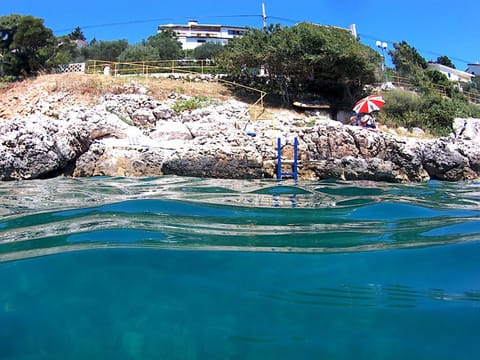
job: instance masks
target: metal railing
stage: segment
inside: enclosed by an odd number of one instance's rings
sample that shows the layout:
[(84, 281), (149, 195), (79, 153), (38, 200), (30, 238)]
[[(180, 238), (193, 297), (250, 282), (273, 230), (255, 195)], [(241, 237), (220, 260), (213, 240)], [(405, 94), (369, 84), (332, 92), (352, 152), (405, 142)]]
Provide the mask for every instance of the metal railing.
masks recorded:
[(190, 72), (202, 74), (215, 72), (218, 68), (214, 62), (210, 60), (198, 60), (194, 59), (190, 60), (180, 59), (174, 60), (143, 61), (133, 62), (118, 62), (99, 60), (88, 60), (86, 70), (87, 73), (106, 73), (108, 69), (109, 75), (151, 75), (157, 73), (165, 73)]
[[(174, 74), (179, 73), (185, 75), (190, 75), (195, 76), (215, 73), (218, 68), (211, 60), (166, 60), (152, 61), (130, 62), (117, 62), (98, 60), (87, 60), (86, 73), (95, 74), (101, 74), (117, 76), (137, 75), (138, 76), (152, 76), (156, 74)], [(249, 114), (254, 120), (258, 120), (265, 110), (264, 105), (264, 99), (267, 94), (265, 91), (234, 82), (223, 79), (219, 76), (215, 76), (214, 80), (225, 84), (257, 93), (259, 97), (255, 102), (248, 107), (244, 114)]]
[[(407, 78), (392, 74), (390, 73), (389, 78), (393, 85), (404, 88), (414, 90), (417, 86), (407, 79)], [(469, 102), (476, 104), (480, 104), (480, 93), (473, 92), (462, 90), (464, 89), (459, 88), (461, 93), (466, 97)], [(448, 96), (448, 87), (441, 85), (437, 84), (433, 84), (436, 91), (440, 94), (444, 96)]]

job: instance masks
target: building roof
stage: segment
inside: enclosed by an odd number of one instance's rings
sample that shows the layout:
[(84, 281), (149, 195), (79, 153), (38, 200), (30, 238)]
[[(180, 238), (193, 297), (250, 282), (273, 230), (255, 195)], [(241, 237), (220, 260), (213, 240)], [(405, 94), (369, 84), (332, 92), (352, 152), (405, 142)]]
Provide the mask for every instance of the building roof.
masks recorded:
[(476, 64), (467, 64), (467, 69), (465, 71), (472, 74), (476, 76), (480, 76), (480, 64), (478, 63), (474, 63)]
[(237, 29), (242, 30), (246, 30), (246, 28), (245, 27), (235, 26), (226, 25), (214, 24), (200, 24), (196, 21), (192, 20), (185, 24), (169, 24), (159, 25), (158, 28), (172, 28), (189, 30), (192, 29), (211, 29), (215, 31), (217, 31), (223, 28)]
[(441, 64), (430, 62), (428, 64), (428, 68), (432, 70), (437, 70), (443, 73), (448, 73), (455, 74), (457, 77), (470, 80), (474, 75), (471, 74), (467, 72), (452, 68)]

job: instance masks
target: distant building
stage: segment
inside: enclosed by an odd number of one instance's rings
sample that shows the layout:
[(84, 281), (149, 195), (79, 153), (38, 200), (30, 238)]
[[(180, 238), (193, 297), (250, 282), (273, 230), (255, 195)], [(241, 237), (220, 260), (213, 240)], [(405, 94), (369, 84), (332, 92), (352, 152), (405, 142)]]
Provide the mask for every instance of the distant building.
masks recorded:
[(73, 40), (73, 41), (76, 45), (77, 48), (82, 48), (88, 46), (88, 42), (86, 40), (76, 39), (77, 40)]
[(467, 65), (467, 69), (465, 71), (475, 76), (480, 76), (480, 64), (478, 63), (474, 64), (469, 64)]
[(436, 70), (446, 75), (449, 80), (454, 81), (471, 82), (471, 80), (474, 76), (473, 74), (463, 71), (459, 70), (443, 65), (431, 62), (429, 62), (428, 65), (428, 69), (431, 70)]
[(242, 27), (218, 25), (199, 24), (197, 21), (193, 20), (186, 25), (176, 25), (172, 24), (160, 25), (158, 27), (158, 32), (165, 30), (172, 30), (176, 33), (178, 41), (181, 42), (183, 50), (193, 49), (207, 42), (215, 42), (224, 44), (236, 37), (244, 35), (248, 29)]

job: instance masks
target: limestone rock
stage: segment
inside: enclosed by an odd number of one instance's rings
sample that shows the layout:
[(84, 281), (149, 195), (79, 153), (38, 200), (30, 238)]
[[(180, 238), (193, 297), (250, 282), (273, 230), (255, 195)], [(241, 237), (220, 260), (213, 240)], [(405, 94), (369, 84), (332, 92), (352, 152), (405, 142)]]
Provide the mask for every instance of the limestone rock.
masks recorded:
[(155, 128), (149, 135), (152, 139), (171, 140), (191, 140), (193, 137), (190, 131), (186, 125), (181, 122), (175, 121), (161, 121), (163, 122), (158, 122)]
[[(125, 94), (105, 94), (97, 105), (89, 107), (80, 106), (64, 108), (54, 107), (45, 99), (38, 105), (46, 115), (34, 115), (12, 118), (0, 123), (0, 180), (40, 178), (64, 173), (76, 176), (152, 176), (166, 174), (189, 176), (237, 179), (275, 177), (277, 162), (276, 139), (281, 138), (281, 154), (284, 159), (293, 160), (294, 138), (298, 138), (299, 179), (318, 180), (322, 179), (367, 180), (395, 182), (418, 182), (434, 179), (453, 181), (478, 179), (480, 175), (480, 119), (456, 119), (453, 125), (454, 132), (449, 138), (427, 139), (404, 137), (352, 126), (314, 115), (307, 117), (288, 112), (276, 112), (269, 121), (253, 121), (248, 116), (248, 105), (237, 101), (215, 102), (199, 109), (174, 112), (171, 105), (183, 96), (174, 94), (163, 103), (148, 96), (148, 92), (130, 86)], [(50, 98), (60, 100), (66, 95)]]
[(73, 176), (155, 176), (162, 175), (162, 165), (165, 153), (162, 150), (154, 149), (119, 148), (105, 147), (98, 143), (92, 145), (88, 151), (78, 158)]
[(0, 151), (3, 155), (0, 159), (0, 180), (30, 179), (48, 176), (51, 174), (60, 173), (66, 168), (79, 156), (89, 149), (91, 141), (87, 127), (77, 124), (72, 124), (56, 120), (40, 115), (32, 115), (22, 118), (15, 118), (0, 124)]

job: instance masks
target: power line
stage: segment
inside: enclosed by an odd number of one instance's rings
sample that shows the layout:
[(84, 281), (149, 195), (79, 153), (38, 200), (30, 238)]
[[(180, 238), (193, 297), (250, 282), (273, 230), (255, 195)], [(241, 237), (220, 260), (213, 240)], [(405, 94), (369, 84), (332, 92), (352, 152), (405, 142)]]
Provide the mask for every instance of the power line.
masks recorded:
[[(415, 49), (424, 54), (428, 54), (439, 57), (440, 56), (448, 56), (449, 59), (467, 64), (470, 64), (474, 62), (467, 60), (451, 56), (433, 51), (414, 47)], [(379, 38), (372, 35), (371, 35), (360, 33), (360, 37), (372, 40), (378, 40)], [(384, 40), (387, 42), (391, 44), (400, 43), (400, 41), (396, 40)]]
[[(262, 15), (244, 14), (240, 14), (238, 15), (221, 15), (199, 16), (193, 16), (177, 17), (161, 18), (141, 20), (133, 20), (121, 22), (105, 23), (100, 24), (84, 25), (78, 26), (82, 29), (90, 29), (106, 27), (115, 26), (136, 24), (143, 23), (172, 21), (176, 20), (193, 19), (221, 18), (236, 18), (255, 17), (262, 18)], [(76, 28), (66, 28), (64, 29), (57, 29), (53, 32), (62, 32), (71, 31)]]
[(299, 20), (296, 20), (287, 18), (271, 16), (268, 16), (268, 18), (277, 20), (290, 23), (296, 24), (302, 21)]
[[(106, 27), (124, 25), (143, 23), (153, 22), (164, 21), (173, 20), (170, 18), (161, 18), (157, 19), (141, 20), (136, 20), (121, 22), (108, 23), (89, 25), (83, 25), (79, 26), (82, 30), (84, 29), (88, 29)], [(55, 32), (64, 32), (76, 29), (74, 28), (67, 28), (63, 29), (57, 29), (53, 31)]]
[[(256, 18), (263, 19), (265, 22), (266, 16), (263, 14), (238, 14), (236, 15), (209, 15), (174, 17), (139, 20), (132, 20), (128, 21), (97, 24), (78, 26), (82, 29), (91, 29), (115, 26), (129, 25), (136, 24), (156, 22), (162, 22), (189, 19), (208, 19), (239, 18)], [(268, 16), (268, 19), (279, 20), (277, 21), (295, 24), (302, 22), (302, 20), (272, 16)], [(416, 49), (423, 53), (430, 54), (436, 56), (443, 56), (446, 54), (441, 54), (433, 51), (422, 49)], [(360, 37), (372, 40), (377, 40), (380, 38), (375, 36), (361, 33), (359, 33)], [(450, 59), (456, 61), (461, 62), (466, 64), (473, 63), (473, 61), (463, 59), (449, 56)], [(66, 28), (64, 29), (59, 29), (53, 31), (55, 32), (61, 32), (74, 31), (76, 28)], [(399, 43), (399, 41), (393, 40), (385, 40), (390, 43)]]

